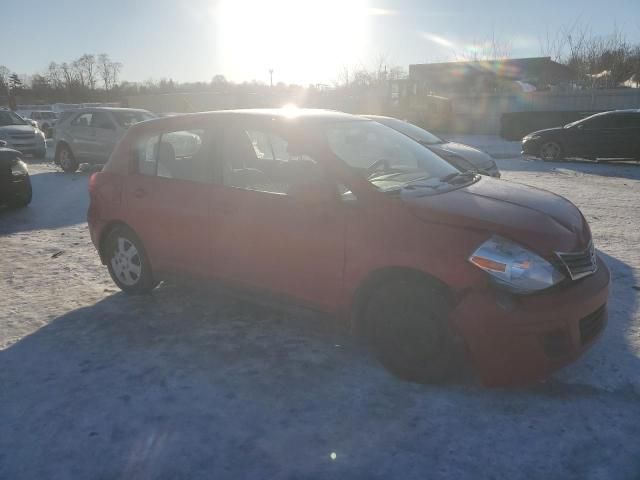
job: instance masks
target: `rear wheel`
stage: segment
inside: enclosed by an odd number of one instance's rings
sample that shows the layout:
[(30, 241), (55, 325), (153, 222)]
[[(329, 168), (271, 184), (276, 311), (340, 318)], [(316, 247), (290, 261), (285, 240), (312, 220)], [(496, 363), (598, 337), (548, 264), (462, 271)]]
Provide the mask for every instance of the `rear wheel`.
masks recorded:
[(561, 146), (557, 142), (551, 141), (543, 144), (540, 148), (540, 158), (544, 161), (558, 161), (563, 158), (563, 154)]
[(60, 165), (64, 172), (69, 173), (76, 172), (79, 166), (79, 163), (71, 151), (68, 145), (62, 144), (57, 148), (56, 155), (56, 162)]
[(366, 304), (364, 312), (369, 340), (377, 356), (383, 365), (394, 374), (406, 380), (422, 383), (440, 382), (451, 376), (459, 367), (462, 356), (449, 322), (449, 307), (446, 293), (443, 288), (428, 280), (408, 278), (398, 278), (386, 282), (373, 289)]
[(106, 261), (110, 275), (119, 288), (128, 294), (142, 294), (150, 292), (157, 284), (154, 279), (151, 267), (142, 244), (136, 235), (130, 229), (120, 226), (113, 229), (108, 235), (104, 243), (103, 257)]

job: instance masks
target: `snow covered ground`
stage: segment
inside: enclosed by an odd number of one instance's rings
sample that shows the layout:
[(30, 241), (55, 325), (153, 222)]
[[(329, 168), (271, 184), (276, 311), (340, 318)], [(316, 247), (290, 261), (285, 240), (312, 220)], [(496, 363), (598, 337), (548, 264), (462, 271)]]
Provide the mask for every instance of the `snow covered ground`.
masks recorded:
[(613, 272), (609, 325), (601, 341), (582, 358), (541, 385), (517, 389), (485, 389), (471, 381), (445, 386), (422, 386), (402, 382), (385, 372), (365, 349), (325, 319), (301, 312), (283, 312), (256, 306), (188, 285), (163, 285), (150, 297), (129, 298), (117, 291), (91, 245), (85, 220), (88, 174), (64, 175), (48, 164), (33, 164), (34, 202), (27, 209), (0, 213), (0, 479), (134, 478), (138, 479), (339, 478), (466, 479), (639, 479), (640, 466), (640, 165), (574, 163), (547, 164), (515, 158), (497, 161), (505, 179), (542, 187), (567, 196), (583, 210), (592, 227), (595, 242)]

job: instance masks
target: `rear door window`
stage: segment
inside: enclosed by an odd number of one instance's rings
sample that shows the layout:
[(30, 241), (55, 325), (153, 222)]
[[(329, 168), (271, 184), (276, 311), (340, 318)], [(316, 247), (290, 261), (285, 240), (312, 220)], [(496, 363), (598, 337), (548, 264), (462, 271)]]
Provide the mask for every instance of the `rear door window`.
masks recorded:
[(83, 127), (87, 127), (91, 124), (93, 113), (89, 112), (78, 115), (71, 123), (72, 126)]
[(116, 130), (116, 127), (109, 115), (104, 112), (97, 112), (92, 115), (90, 127), (106, 130)]
[(136, 146), (136, 156), (139, 174), (202, 183), (211, 183), (213, 166), (212, 149), (208, 146), (206, 130), (201, 129), (195, 129), (167, 132), (162, 134), (141, 139)]

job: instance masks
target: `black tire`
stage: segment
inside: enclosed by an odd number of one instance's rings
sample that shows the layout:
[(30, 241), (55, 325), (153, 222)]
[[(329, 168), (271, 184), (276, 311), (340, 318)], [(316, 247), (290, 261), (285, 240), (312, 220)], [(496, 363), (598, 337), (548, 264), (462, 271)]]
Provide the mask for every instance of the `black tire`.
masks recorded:
[(539, 157), (544, 161), (559, 161), (564, 158), (563, 154), (563, 150), (561, 146), (558, 142), (553, 141), (544, 142), (540, 147), (539, 152)]
[[(151, 266), (141, 241), (129, 228), (122, 226), (117, 226), (110, 231), (104, 241), (102, 256), (106, 263), (112, 279), (121, 290), (128, 294), (145, 294), (151, 292), (157, 284), (154, 278)], [(126, 252), (132, 252), (128, 257)]]
[(461, 367), (462, 352), (449, 322), (450, 307), (446, 291), (434, 282), (425, 279), (397, 278), (380, 284), (370, 292), (364, 309), (364, 320), (369, 341), (377, 357), (387, 369), (402, 379), (420, 383), (434, 383), (441, 382), (451, 377)]
[(11, 208), (21, 208), (25, 207), (31, 203), (32, 199), (32, 188), (29, 176), (27, 177), (26, 186), (24, 190), (21, 194), (17, 195), (11, 199), (8, 203)]
[(55, 159), (55, 163), (59, 164), (63, 171), (67, 173), (72, 173), (76, 172), (79, 166), (79, 163), (66, 143), (62, 143), (57, 147), (56, 152)]

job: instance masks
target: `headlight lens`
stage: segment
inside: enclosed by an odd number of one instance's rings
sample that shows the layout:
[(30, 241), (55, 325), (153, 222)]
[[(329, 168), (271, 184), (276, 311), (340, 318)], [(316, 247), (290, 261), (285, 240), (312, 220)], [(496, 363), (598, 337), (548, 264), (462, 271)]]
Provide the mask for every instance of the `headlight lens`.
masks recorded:
[(28, 174), (28, 170), (27, 166), (24, 162), (19, 160), (13, 165), (12, 166), (12, 175), (16, 176), (20, 176)]
[(490, 275), (492, 279), (505, 288), (516, 293), (530, 293), (548, 288), (562, 281), (566, 277), (551, 264), (536, 254), (517, 244), (499, 236), (494, 236), (482, 244), (469, 258), (470, 262)]

